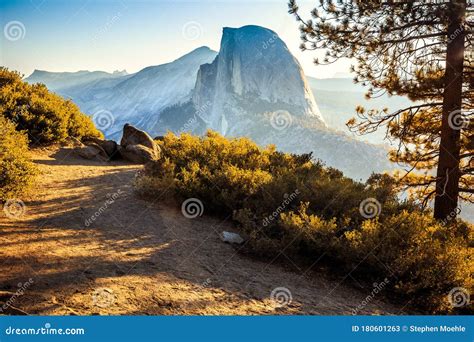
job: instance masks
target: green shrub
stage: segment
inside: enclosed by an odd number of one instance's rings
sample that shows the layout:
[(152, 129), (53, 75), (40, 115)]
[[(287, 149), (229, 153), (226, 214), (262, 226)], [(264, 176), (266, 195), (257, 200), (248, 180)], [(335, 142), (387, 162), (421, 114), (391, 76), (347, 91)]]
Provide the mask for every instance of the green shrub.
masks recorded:
[[(150, 187), (138, 186), (144, 191), (156, 192), (160, 183), (161, 191), (172, 187), (179, 197), (186, 198), (191, 196), (198, 197), (206, 202), (208, 210), (230, 215), (235, 210), (248, 208), (262, 218), (268, 216), (285, 200), (285, 196), (298, 191), (298, 196), (286, 206), (286, 210), (297, 208), (300, 202), (310, 202), (308, 211), (327, 218), (349, 216), (355, 221), (361, 221), (358, 206), (363, 199), (377, 196), (379, 190), (373, 186), (357, 182), (345, 177), (337, 170), (324, 167), (321, 163), (311, 161), (311, 155), (295, 155), (279, 152), (272, 146), (261, 148), (247, 138), (227, 139), (210, 130), (203, 138), (183, 133), (179, 138), (169, 132), (159, 143), (163, 152), (163, 158), (155, 163), (148, 166), (140, 184), (146, 182), (156, 183)], [(395, 202), (395, 197), (386, 195), (379, 200), (389, 208), (391, 202)]]
[(355, 257), (362, 261), (364, 252), (368, 257), (364, 260), (367, 267), (373, 269), (377, 269), (381, 272), (388, 267), (396, 281), (395, 290), (412, 298), (414, 302), (433, 310), (449, 309), (447, 293), (455, 287), (461, 286), (469, 290), (473, 289), (472, 269), (473, 257), (473, 250), (467, 247), (467, 239), (457, 233), (457, 226), (445, 227), (429, 216), (418, 212), (410, 213), (403, 211), (381, 222), (374, 220), (369, 220), (364, 222), (361, 229), (347, 234), (346, 255), (346, 259)]
[(30, 186), (37, 171), (35, 166), (30, 160), (28, 156), (28, 139), (24, 133), (16, 131), (15, 125), (0, 115), (0, 203), (21, 195)]
[(59, 142), (70, 136), (78, 138), (89, 136), (102, 137), (102, 133), (96, 129), (91, 119), (80, 111), (78, 107), (70, 101), (66, 100), (55, 94), (50, 92), (43, 84), (35, 84), (31, 85), (22, 81), (20, 74), (1, 67), (0, 70), (0, 115), (16, 123), (17, 130), (26, 130), (31, 144), (39, 144)]
[[(206, 212), (227, 215), (233, 214), (233, 219), (238, 222), (247, 238), (247, 245), (253, 253), (268, 257), (276, 256), (280, 251), (309, 260), (324, 255), (326, 260), (349, 272), (355, 269), (369, 281), (387, 277), (391, 280), (387, 290), (410, 299), (421, 308), (433, 311), (448, 311), (453, 308), (447, 305), (447, 294), (454, 287), (472, 288), (472, 227), (462, 223), (455, 223), (450, 227), (444, 227), (422, 212), (413, 203), (398, 201), (394, 179), (387, 175), (372, 175), (366, 183), (356, 182), (343, 176), (341, 172), (311, 160), (311, 155), (295, 155), (278, 152), (271, 146), (262, 149), (248, 139), (227, 139), (210, 130), (203, 138), (183, 133), (179, 138), (169, 132), (160, 143), (163, 153), (163, 159), (147, 165), (144, 172), (137, 180), (136, 186), (139, 191), (155, 196), (165, 191), (171, 191), (179, 201), (194, 196), (204, 203)], [(366, 219), (360, 212), (361, 203), (373, 197), (381, 210), (374, 219)]]
[(390, 280), (387, 287), (399, 296), (408, 298), (419, 307), (435, 312), (445, 312), (453, 309), (448, 300), (448, 292), (455, 287), (462, 287), (471, 292), (474, 287), (472, 275), (474, 256), (472, 248), (468, 248), (468, 237), (462, 232), (465, 225), (445, 227), (424, 213), (403, 211), (387, 218), (382, 222), (378, 219), (366, 220), (356, 229), (339, 234), (333, 220), (328, 221), (306, 213), (304, 205), (299, 212), (282, 213), (280, 222), (285, 232), (285, 238), (280, 241), (282, 246), (287, 245), (287, 241), (292, 241), (293, 248), (307, 248), (317, 255), (326, 254), (338, 261), (349, 272), (372, 276), (373, 280), (386, 277)]

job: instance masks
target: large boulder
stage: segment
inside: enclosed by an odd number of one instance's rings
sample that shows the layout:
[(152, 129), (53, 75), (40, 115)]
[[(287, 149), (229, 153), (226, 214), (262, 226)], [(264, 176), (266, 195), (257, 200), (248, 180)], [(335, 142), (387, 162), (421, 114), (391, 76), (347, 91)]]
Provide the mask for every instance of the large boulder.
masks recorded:
[(145, 132), (138, 129), (126, 123), (123, 130), (123, 134), (120, 145), (118, 148), (119, 152), (123, 158), (134, 163), (144, 164), (151, 161), (155, 161), (159, 159), (161, 154), (160, 146)]
[(118, 150), (118, 145), (115, 141), (111, 140), (104, 140), (97, 138), (93, 137), (89, 137), (84, 139), (83, 138), (83, 143), (88, 146), (92, 146), (97, 145), (101, 147), (105, 152), (107, 155), (109, 159), (114, 159), (119, 155)]
[(85, 159), (94, 160), (105, 161), (109, 159), (108, 155), (107, 154), (99, 145), (95, 144), (91, 144), (91, 145), (84, 146), (80, 146), (76, 147), (73, 149), (74, 153), (81, 157)]
[(120, 144), (123, 148), (129, 145), (142, 145), (149, 148), (153, 149), (157, 145), (153, 140), (150, 135), (145, 132), (138, 129), (127, 123), (124, 126), (123, 131), (123, 135)]
[(127, 160), (133, 162), (133, 163), (144, 164), (148, 162), (158, 160), (160, 155), (155, 150), (139, 144), (134, 145), (128, 145), (125, 147), (120, 146), (119, 150), (122, 157)]
[(144, 164), (151, 161), (155, 161), (160, 158), (161, 152), (159, 145), (145, 132), (138, 129), (126, 123), (123, 130), (123, 135), (120, 146), (114, 140), (103, 140), (98, 138), (90, 137), (84, 138), (82, 142), (73, 141), (75, 147), (74, 150), (76, 154), (86, 159), (94, 159), (103, 161), (120, 158), (120, 157), (134, 163)]

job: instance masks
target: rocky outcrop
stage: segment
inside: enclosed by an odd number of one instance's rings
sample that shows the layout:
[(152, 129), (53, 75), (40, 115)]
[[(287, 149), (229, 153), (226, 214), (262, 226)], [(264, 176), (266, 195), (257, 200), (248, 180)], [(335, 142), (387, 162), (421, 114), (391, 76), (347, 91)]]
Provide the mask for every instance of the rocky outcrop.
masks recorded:
[(125, 147), (120, 146), (120, 153), (123, 158), (134, 163), (140, 164), (144, 164), (150, 161), (156, 161), (159, 157), (154, 149), (149, 148), (142, 145), (136, 144), (138, 145), (129, 145)]
[(92, 160), (107, 161), (114, 159), (124, 159), (133, 163), (144, 164), (151, 161), (155, 161), (160, 158), (161, 152), (159, 145), (145, 132), (138, 129), (129, 124), (125, 124), (120, 145), (112, 140), (104, 140), (92, 137), (84, 138), (82, 142), (74, 138), (69, 138), (66, 144), (72, 147), (75, 154), (83, 158)]
[(125, 159), (134, 163), (144, 164), (150, 161), (154, 161), (159, 159), (161, 153), (160, 148), (156, 142), (145, 132), (138, 129), (129, 124), (125, 124), (123, 130), (123, 134), (120, 145), (118, 148), (120, 155)]
[(142, 131), (127, 123), (124, 125), (122, 138), (120, 144), (123, 148), (129, 145), (135, 145), (139, 144), (149, 148), (153, 148), (155, 144), (152, 138), (146, 132)]
[(219, 53), (215, 60), (210, 64), (205, 64), (201, 66), (198, 73), (192, 101), (200, 117), (207, 123), (208, 127), (225, 135), (231, 135), (240, 134), (242, 126), (267, 112), (274, 113), (279, 113), (283, 111), (289, 115), (307, 120), (322, 128), (326, 127), (303, 72), (299, 63), (276, 33), (266, 28), (251, 25), (238, 28), (224, 28)]
[(82, 158), (92, 160), (105, 161), (109, 160), (109, 158), (107, 154), (99, 145), (95, 144), (90, 144), (92, 145), (86, 145), (74, 147), (73, 151), (77, 155)]
[(88, 146), (93, 146), (97, 145), (98, 146), (105, 152), (109, 159), (115, 159), (119, 156), (118, 149), (118, 145), (115, 141), (111, 140), (103, 140), (98, 138), (90, 137), (91, 138), (87, 138), (83, 139), (83, 143)]
[(75, 154), (85, 159), (104, 161), (108, 161), (114, 159), (120, 156), (118, 152), (118, 146), (116, 142), (111, 140), (103, 140), (98, 138), (92, 137), (87, 137), (80, 141), (75, 138), (70, 138), (67, 140), (67, 144), (73, 147)]

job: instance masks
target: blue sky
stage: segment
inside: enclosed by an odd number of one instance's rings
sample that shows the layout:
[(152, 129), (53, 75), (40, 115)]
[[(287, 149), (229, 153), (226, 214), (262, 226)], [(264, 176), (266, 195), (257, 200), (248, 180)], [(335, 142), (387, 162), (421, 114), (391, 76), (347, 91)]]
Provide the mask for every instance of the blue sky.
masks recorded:
[[(35, 69), (54, 71), (99, 70), (110, 71), (125, 69), (129, 72), (135, 72), (147, 66), (160, 64), (171, 61), (196, 48), (205, 45), (218, 50), (223, 26), (238, 27), (250, 24), (260, 25), (274, 30), (287, 44), (290, 50), (298, 59), (308, 75), (322, 78), (331, 77), (336, 73), (348, 73), (350, 61), (343, 61), (331, 66), (313, 66), (312, 59), (316, 56), (315, 52), (301, 52), (298, 47), (300, 43), (297, 21), (287, 13), (287, 0), (268, 0), (252, 1), (248, 0), (194, 1), (176, 1), (148, 0), (144, 1), (80, 0), (24, 0), (18, 1), (2, 0), (0, 4), (0, 21), (2, 32), (0, 43), (0, 64), (28, 75)], [(308, 12), (315, 1), (299, 1), (300, 7)]]

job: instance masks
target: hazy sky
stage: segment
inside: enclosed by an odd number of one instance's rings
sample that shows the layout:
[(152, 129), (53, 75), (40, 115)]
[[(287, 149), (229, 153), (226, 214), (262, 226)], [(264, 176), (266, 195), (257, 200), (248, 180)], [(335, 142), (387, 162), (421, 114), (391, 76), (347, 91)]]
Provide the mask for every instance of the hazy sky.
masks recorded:
[[(306, 74), (320, 78), (331, 77), (336, 73), (348, 73), (350, 61), (343, 61), (331, 66), (314, 66), (312, 60), (317, 55), (314, 51), (301, 52), (298, 25), (295, 19), (287, 13), (287, 0), (263, 0), (258, 1), (242, 0), (167, 1), (159, 0), (136, 1), (86, 0), (1, 0), (0, 5), (0, 22), (2, 30), (0, 52), (0, 64), (28, 75), (35, 69), (55, 71), (99, 70), (110, 71), (125, 69), (129, 72), (135, 72), (147, 66), (160, 64), (171, 61), (196, 48), (205, 45), (218, 50), (223, 26), (238, 27), (251, 24), (259, 25), (272, 29), (283, 39), (302, 65)], [(308, 11), (316, 1), (299, 1), (300, 7)]]

